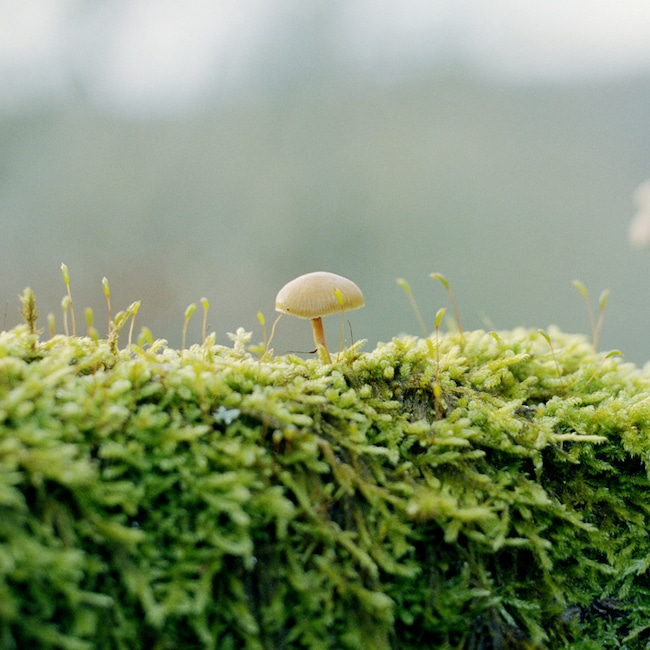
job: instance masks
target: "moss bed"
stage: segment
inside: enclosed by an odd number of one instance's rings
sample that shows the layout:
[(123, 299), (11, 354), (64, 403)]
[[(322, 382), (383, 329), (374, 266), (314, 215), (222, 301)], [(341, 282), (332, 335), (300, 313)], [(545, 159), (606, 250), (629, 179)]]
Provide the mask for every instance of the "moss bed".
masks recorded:
[(229, 347), (207, 342), (179, 352), (160, 341), (120, 350), (106, 340), (58, 335), (47, 340), (21, 326), (0, 334), (0, 647), (7, 650), (27, 648), (214, 649), (641, 648), (650, 640), (650, 438), (650, 377), (614, 356), (596, 353), (582, 336), (532, 331), (446, 333), (429, 339), (402, 336), (365, 353), (355, 344), (330, 365), (293, 356), (260, 356), (249, 349), (250, 335), (240, 329)]

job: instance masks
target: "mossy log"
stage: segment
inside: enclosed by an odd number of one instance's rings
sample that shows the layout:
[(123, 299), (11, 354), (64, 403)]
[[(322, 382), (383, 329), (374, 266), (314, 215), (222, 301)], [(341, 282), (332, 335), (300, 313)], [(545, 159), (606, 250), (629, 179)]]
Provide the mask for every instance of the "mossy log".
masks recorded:
[(124, 649), (249, 649), (596, 648), (645, 647), (650, 637), (650, 380), (647, 374), (614, 356), (598, 353), (580, 336), (532, 331), (447, 333), (431, 339), (400, 337), (365, 354), (355, 344), (329, 365), (292, 356), (259, 355), (248, 350), (249, 335), (239, 330), (231, 347), (215, 345), (213, 339), (179, 352), (162, 343), (119, 350), (105, 341), (59, 335), (45, 341), (25, 326), (0, 334), (0, 644), (1, 648)]

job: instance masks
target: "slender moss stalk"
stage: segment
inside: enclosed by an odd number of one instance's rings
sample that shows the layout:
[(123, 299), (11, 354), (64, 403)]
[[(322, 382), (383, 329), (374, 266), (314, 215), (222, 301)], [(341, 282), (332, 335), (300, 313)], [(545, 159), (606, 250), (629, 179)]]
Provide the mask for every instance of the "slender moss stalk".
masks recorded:
[(341, 318), (340, 337), (339, 344), (337, 352), (337, 364), (340, 360), (340, 356), (343, 349), (344, 343), (345, 320), (344, 297), (339, 289), (335, 289), (334, 293), (339, 304), (341, 309)]
[(62, 310), (63, 314), (63, 320), (64, 334), (69, 337), (68, 318), (68, 312), (70, 308), (71, 302), (70, 296), (67, 295), (62, 298), (61, 305)]
[(202, 344), (205, 344), (207, 336), (207, 320), (209, 307), (209, 303), (208, 298), (202, 297), (200, 301), (203, 309), (203, 314), (201, 336), (201, 340)]
[(188, 325), (191, 318), (197, 306), (194, 302), (186, 308), (184, 316), (184, 321), (182, 333), (182, 340), (181, 349), (184, 350), (186, 346), (186, 337)]
[[(63, 262), (61, 265), (61, 269), (65, 285), (66, 285), (68, 300), (68, 306), (70, 311), (71, 317), (72, 331), (72, 335), (76, 337), (76, 323), (75, 319), (74, 306), (72, 298), (70, 283), (70, 278), (68, 268)], [(67, 321), (66, 324), (66, 335), (68, 334), (67, 329)], [(64, 312), (67, 312), (67, 308)]]
[(87, 307), (85, 311), (86, 329), (88, 337), (95, 341), (99, 341), (99, 334), (97, 330), (94, 326), (94, 314), (92, 308)]
[(449, 284), (445, 277), (440, 273), (431, 273), (429, 277), (436, 280), (440, 281), (446, 290), (449, 296), (451, 302), (461, 341), (461, 348), (464, 344), (464, 339), (463, 330), (460, 318), (459, 310), (458, 310), (454, 296)]
[(435, 370), (435, 380), (433, 385), (434, 403), (436, 420), (442, 418), (442, 393), (440, 381), (440, 341), (439, 337), (440, 331), (440, 326), (446, 310), (442, 308), (436, 313), (435, 324), (435, 336), (436, 344), (435, 357), (436, 361)]
[(406, 294), (410, 304), (425, 338), (429, 335), (429, 333), (419, 308), (416, 302), (409, 284), (405, 279), (400, 278), (395, 282), (403, 289)]
[(600, 295), (598, 303), (599, 310), (597, 320), (594, 314), (590, 299), (589, 294), (584, 284), (578, 280), (574, 280), (573, 285), (580, 293), (585, 303), (589, 319), (592, 339), (592, 346), (596, 352), (598, 348), (598, 342), (604, 319), (604, 314), (608, 297), (609, 297), (609, 290), (604, 290)]
[(130, 348), (132, 344), (132, 340), (134, 328), (135, 320), (137, 314), (141, 305), (141, 301), (136, 301), (130, 306), (129, 310), (131, 314), (131, 321), (129, 329), (128, 342), (128, 347)]
[(110, 289), (108, 280), (106, 277), (102, 277), (102, 283), (103, 289), (107, 304), (108, 323), (108, 327), (107, 331), (110, 332), (112, 327), (113, 320), (113, 316), (110, 297), (111, 297)]
[(273, 339), (276, 327), (279, 321), (283, 315), (283, 313), (280, 313), (276, 318), (273, 324), (271, 329), (271, 333), (265, 347), (265, 354), (269, 352), (270, 348), (270, 345)]

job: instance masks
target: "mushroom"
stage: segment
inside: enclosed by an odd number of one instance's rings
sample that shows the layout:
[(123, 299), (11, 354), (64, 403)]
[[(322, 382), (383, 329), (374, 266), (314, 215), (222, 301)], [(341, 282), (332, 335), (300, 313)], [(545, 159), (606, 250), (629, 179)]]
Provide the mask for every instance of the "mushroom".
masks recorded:
[(327, 347), (323, 329), (322, 317), (336, 313), (357, 309), (364, 306), (364, 299), (362, 293), (356, 284), (347, 278), (328, 272), (311, 272), (298, 277), (285, 285), (277, 294), (275, 307), (276, 311), (298, 317), (311, 319), (315, 344), (322, 357), (330, 364), (331, 360)]

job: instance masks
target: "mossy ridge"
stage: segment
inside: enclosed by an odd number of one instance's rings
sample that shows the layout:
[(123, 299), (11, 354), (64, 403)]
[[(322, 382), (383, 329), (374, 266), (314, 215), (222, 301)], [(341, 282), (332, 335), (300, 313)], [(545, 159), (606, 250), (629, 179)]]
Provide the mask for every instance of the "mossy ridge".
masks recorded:
[(595, 352), (583, 338), (551, 331), (552, 348), (537, 331), (441, 333), (437, 355), (431, 356), (432, 341), (404, 336), (362, 354), (354, 347), (332, 366), (292, 356), (259, 359), (246, 351), (250, 335), (238, 331), (232, 348), (207, 343), (179, 352), (157, 342), (146, 350), (134, 346), (115, 354), (108, 342), (65, 336), (41, 342), (25, 326), (0, 334), (0, 643), (1, 647), (102, 648), (283, 648), (560, 647), (632, 647), (648, 634), (648, 508), (643, 498), (649, 482), (650, 379), (636, 368)]

